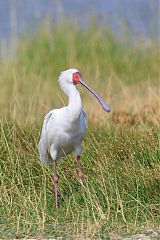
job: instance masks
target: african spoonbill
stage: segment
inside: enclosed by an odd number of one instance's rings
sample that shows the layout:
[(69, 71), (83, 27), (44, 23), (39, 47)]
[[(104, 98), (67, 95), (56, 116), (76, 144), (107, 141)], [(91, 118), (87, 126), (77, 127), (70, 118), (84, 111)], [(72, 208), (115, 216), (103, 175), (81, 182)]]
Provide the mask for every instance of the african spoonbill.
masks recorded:
[(77, 164), (78, 176), (80, 180), (83, 178), (83, 174), (81, 170), (80, 162), (80, 158), (82, 150), (82, 141), (85, 135), (86, 129), (86, 115), (82, 109), (82, 104), (80, 94), (76, 88), (76, 84), (79, 84), (83, 86), (91, 93), (95, 96), (105, 111), (108, 112), (110, 111), (110, 107), (86, 84), (83, 80), (81, 75), (79, 71), (75, 69), (71, 69), (61, 72), (59, 79), (59, 84), (63, 92), (68, 96), (69, 100), (68, 106), (58, 109), (51, 110), (45, 117), (43, 124), (42, 129), (40, 140), (38, 146), (41, 161), (46, 165), (50, 165), (52, 159), (54, 163), (54, 185), (55, 203), (56, 209), (58, 206), (58, 178), (56, 170), (56, 166), (61, 157), (69, 154), (73, 151), (75, 151), (77, 158)]

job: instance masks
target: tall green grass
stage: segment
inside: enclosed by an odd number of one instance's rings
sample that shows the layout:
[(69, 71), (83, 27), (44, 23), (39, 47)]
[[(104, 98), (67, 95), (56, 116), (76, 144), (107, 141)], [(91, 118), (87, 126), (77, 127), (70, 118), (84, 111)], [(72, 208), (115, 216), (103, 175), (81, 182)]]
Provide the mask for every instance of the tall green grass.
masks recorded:
[(85, 180), (83, 185), (79, 184), (76, 172), (75, 163), (75, 156), (71, 155), (66, 158), (62, 164), (58, 166), (59, 184), (59, 207), (57, 211), (54, 206), (53, 191), (53, 172), (52, 165), (48, 168), (43, 167), (39, 161), (39, 157), (37, 151), (37, 142), (39, 137), (40, 127), (31, 125), (25, 126), (21, 126), (10, 121), (6, 122), (1, 122), (1, 137), (0, 141), (1, 165), (1, 236), (15, 236), (19, 237), (44, 234), (74, 238), (75, 236), (88, 237), (92, 235), (98, 238), (106, 236), (113, 231), (118, 233), (129, 232), (151, 227), (158, 227), (160, 219), (159, 210), (160, 185), (159, 170), (159, 163), (160, 157), (159, 152), (158, 129), (154, 127), (146, 131), (127, 128), (118, 128), (114, 126), (110, 128), (99, 126), (90, 129), (84, 142), (84, 149), (82, 157), (82, 163), (85, 176)]
[[(99, 28), (93, 24), (84, 32), (76, 26), (66, 24), (48, 30), (46, 25), (42, 24), (41, 28), (35, 34), (21, 40), (18, 46), (17, 55), (9, 62), (1, 62), (0, 67), (0, 79), (1, 87), (0, 110), (1, 114), (0, 129), (0, 237), (9, 237), (45, 236), (62, 237), (66, 239), (107, 239), (113, 233), (127, 233), (141, 231), (147, 228), (157, 228), (160, 223), (159, 201), (160, 197), (160, 182), (159, 171), (160, 167), (159, 138), (159, 105), (160, 101), (159, 94), (159, 66), (158, 45), (153, 42), (145, 46), (139, 41), (133, 45), (129, 44), (121, 39), (117, 39), (108, 31)], [(88, 114), (88, 132), (83, 144), (82, 164), (85, 175), (83, 186), (78, 181), (75, 164), (75, 155), (70, 155), (58, 166), (59, 184), (59, 209), (55, 210), (53, 195), (53, 166), (46, 168), (40, 163), (37, 148), (43, 117), (48, 110), (66, 105), (68, 101), (59, 88), (57, 80), (60, 71), (71, 67), (76, 68), (80, 70), (86, 82), (96, 90), (111, 106), (112, 112), (107, 115), (100, 109), (98, 104), (82, 88), (78, 87), (82, 96), (85, 110)]]

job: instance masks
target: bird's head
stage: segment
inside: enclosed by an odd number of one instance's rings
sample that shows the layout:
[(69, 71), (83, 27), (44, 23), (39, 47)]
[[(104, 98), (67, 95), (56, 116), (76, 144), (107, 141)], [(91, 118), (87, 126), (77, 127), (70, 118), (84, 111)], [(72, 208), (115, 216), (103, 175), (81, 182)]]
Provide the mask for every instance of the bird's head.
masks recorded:
[(77, 85), (75, 84), (79, 83), (80, 79), (82, 78), (80, 72), (76, 69), (67, 69), (69, 70), (62, 71), (59, 77), (59, 82), (60, 86), (64, 85), (63, 86), (67, 84), (68, 86), (68, 84)]
[(75, 86), (76, 84), (80, 84), (84, 87), (95, 97), (96, 97), (99, 102), (104, 110), (107, 112), (110, 112), (110, 107), (90, 88), (83, 80), (81, 73), (76, 69), (69, 69), (62, 72), (61, 73), (59, 77), (59, 82), (60, 86), (64, 92), (68, 95), (72, 90)]

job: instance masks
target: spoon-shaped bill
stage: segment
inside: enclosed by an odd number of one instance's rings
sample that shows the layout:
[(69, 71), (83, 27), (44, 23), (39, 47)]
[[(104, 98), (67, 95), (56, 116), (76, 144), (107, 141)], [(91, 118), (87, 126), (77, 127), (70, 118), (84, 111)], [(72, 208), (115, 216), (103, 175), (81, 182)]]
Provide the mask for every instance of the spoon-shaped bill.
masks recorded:
[(107, 112), (110, 112), (111, 110), (109, 106), (105, 103), (103, 99), (98, 96), (82, 79), (78, 82), (83, 86), (91, 93), (95, 96), (101, 105), (103, 109)]

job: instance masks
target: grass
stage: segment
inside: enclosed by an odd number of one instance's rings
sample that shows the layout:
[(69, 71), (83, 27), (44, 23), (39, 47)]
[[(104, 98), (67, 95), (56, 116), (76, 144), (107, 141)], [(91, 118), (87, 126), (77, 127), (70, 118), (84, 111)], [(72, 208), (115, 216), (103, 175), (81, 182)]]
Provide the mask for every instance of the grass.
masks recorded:
[[(159, 137), (158, 133), (159, 125), (159, 60), (157, 44), (153, 42), (144, 47), (139, 41), (132, 46), (114, 37), (109, 31), (105, 31), (92, 24), (87, 31), (83, 31), (75, 26), (66, 25), (56, 27), (48, 32), (46, 25), (33, 35), (21, 40), (18, 46), (17, 56), (11, 62), (1, 62), (0, 67), (1, 96), (0, 103), (1, 118), (0, 123), (0, 217), (0, 237), (7, 238), (15, 237), (19, 238), (33, 236), (53, 236), (54, 238), (63, 237), (63, 239), (105, 239), (115, 233), (123, 234), (141, 231), (148, 228), (158, 228), (160, 223), (160, 179), (159, 174), (160, 166)], [(85, 180), (83, 186), (78, 182), (75, 165), (75, 155), (69, 155), (58, 167), (60, 200), (58, 210), (54, 209), (53, 192), (53, 166), (46, 168), (40, 163), (37, 148), (43, 116), (49, 109), (64, 106), (68, 102), (58, 86), (57, 78), (60, 71), (70, 67), (76, 67), (81, 71), (84, 78), (112, 107), (112, 112), (106, 115), (98, 106), (97, 102), (93, 103), (94, 99), (79, 87), (83, 99), (84, 107), (88, 115), (88, 129), (86, 138), (83, 144), (82, 164), (85, 175)]]
[(52, 165), (48, 168), (43, 167), (39, 161), (37, 150), (37, 143), (39, 136), (40, 128), (37, 126), (21, 126), (11, 121), (6, 123), (1, 122), (1, 193), (1, 235), (8, 237), (12, 235), (18, 237), (41, 234), (74, 238), (75, 235), (85, 239), (87, 237), (104, 237), (113, 231), (119, 233), (135, 231), (147, 227), (157, 227), (160, 221), (159, 210), (160, 184), (159, 183), (159, 164), (160, 156), (158, 150), (159, 145), (158, 138), (158, 129), (154, 127), (147, 130), (137, 130), (126, 127), (125, 129), (114, 126), (112, 128), (97, 126), (88, 130), (88, 135), (84, 142), (84, 150), (82, 158), (83, 167), (85, 174), (85, 181), (82, 187), (78, 182), (75, 167), (75, 160), (73, 155), (67, 157), (63, 163), (58, 166), (60, 199), (59, 204), (59, 209), (55, 211), (53, 197), (53, 172)]

